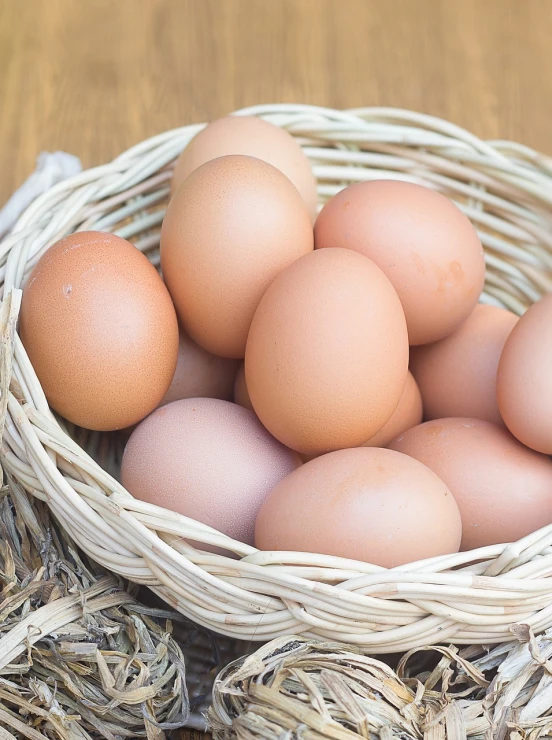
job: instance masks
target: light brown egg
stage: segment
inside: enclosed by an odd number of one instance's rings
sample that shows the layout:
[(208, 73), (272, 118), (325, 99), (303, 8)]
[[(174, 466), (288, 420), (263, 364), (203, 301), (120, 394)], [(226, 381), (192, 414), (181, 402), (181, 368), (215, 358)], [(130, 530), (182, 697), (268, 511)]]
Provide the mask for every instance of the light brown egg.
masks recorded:
[(253, 412), (226, 401), (196, 398), (177, 401), (158, 409), (140, 424), (132, 434), (124, 452), (121, 474), (122, 483), (132, 495), (139, 499), (176, 512), (208, 525), (239, 541), (252, 544), (256, 515), (264, 499), (276, 484), (300, 464), (298, 456), (275, 440), (264, 428)]
[(420, 391), (412, 374), (408, 372), (404, 389), (398, 405), (388, 422), (372, 437), (368, 441), (364, 442), (362, 446), (367, 447), (385, 447), (396, 437), (403, 432), (421, 423), (423, 411), (422, 406), (422, 399)]
[(246, 349), (245, 373), (248, 392), (255, 411), (268, 430), (280, 441), (303, 454), (311, 455), (346, 447), (358, 446), (379, 431), (396, 409), (406, 382), (408, 355), (406, 325), (400, 302), (388, 279), (372, 261), (351, 250), (327, 249), (311, 253), (292, 264), (273, 281), (261, 300), (252, 323)]
[(507, 339), (500, 359), (497, 377), (497, 393), (499, 410), (506, 425), (516, 438), (529, 447), (543, 453), (552, 454), (552, 295), (549, 294), (531, 306), (521, 318)]
[[(397, 436), (408, 429), (421, 423), (423, 411), (421, 395), (415, 380), (410, 372), (408, 372), (404, 389), (398, 405), (388, 422), (372, 437), (361, 445), (363, 447), (386, 447)], [(319, 456), (318, 454), (310, 455), (306, 455), (300, 454), (301, 461), (306, 462)]]
[(513, 542), (552, 522), (552, 463), (548, 458), (521, 445), (505, 428), (480, 420), (455, 418), (429, 421), (406, 432), (391, 443), (390, 448), (411, 456), (423, 463), (437, 474), (451, 490), (459, 507), (463, 523), (462, 550), (469, 550), (493, 544)]
[(494, 306), (478, 304), (465, 322), (454, 332), (447, 337), (432, 344), (411, 348), (410, 359), (410, 369), (416, 379), (423, 398), (424, 414), (426, 420), (449, 417), (471, 417), (499, 424), (503, 423), (498, 409), (496, 383), (498, 364), (506, 340), (518, 320), (517, 316), (509, 311)]
[(253, 407), (250, 400), (246, 384), (244, 363), (241, 363), (235, 379), (234, 388), (234, 402), (253, 411)]
[(167, 290), (157, 272), (144, 255), (126, 240), (109, 233), (81, 232), (64, 238), (49, 249), (35, 266), (24, 289), (19, 328), (23, 343), (52, 408), (71, 422), (89, 429), (107, 431), (131, 426), (156, 408), (169, 387), (176, 366), (178, 347), (178, 327), (174, 308)]
[(318, 553), (358, 560), (389, 568), (417, 560), (458, 551), (461, 535), (461, 523), (459, 511), (452, 495), (443, 482), (425, 466), (409, 457), (387, 449), (362, 447), (329, 453), (304, 464), (277, 484), (260, 509), (255, 528), (255, 544), (258, 549)]
[[(422, 399), (417, 385), (411, 373), (408, 372), (404, 390), (398, 405), (390, 419), (379, 432), (361, 446), (384, 447), (402, 432), (422, 422)], [(242, 363), (236, 377), (234, 388), (234, 402), (246, 408), (253, 409), (246, 386), (244, 364)], [(300, 455), (301, 460), (305, 462), (318, 456), (317, 455)]]
[(267, 162), (283, 172), (299, 191), (313, 221), (316, 215), (317, 195), (316, 182), (309, 161), (299, 145), (287, 131), (264, 120), (253, 116), (228, 116), (212, 122), (197, 134), (180, 156), (176, 164), (171, 184), (171, 193), (175, 191), (193, 171), (208, 161), (221, 156), (236, 154), (248, 155)]
[(239, 364), (237, 360), (217, 357), (211, 354), (192, 341), (182, 330), (180, 336), (177, 366), (171, 384), (160, 405), (164, 405), (173, 401), (196, 397), (215, 398), (223, 400), (232, 400), (234, 383)]
[(192, 173), (174, 195), (167, 210), (161, 233), (161, 261), (164, 278), (173, 299), (181, 323), (192, 339), (209, 352), (222, 357), (243, 358), (248, 331), (256, 308), (265, 290), (279, 272), (301, 256), (313, 251), (313, 230), (307, 211), (296, 189), (280, 171), (265, 162), (251, 157), (237, 155), (218, 158), (208, 162)]
[(389, 180), (380, 180), (353, 184), (340, 192), (325, 205), (315, 223), (315, 248), (338, 247), (356, 250), (373, 260), (388, 276), (400, 297), (406, 318), (411, 346), (437, 341), (450, 334), (467, 318), (478, 301), (484, 282), (485, 268), (483, 250), (477, 234), (469, 219), (448, 199), (439, 193), (414, 184)]

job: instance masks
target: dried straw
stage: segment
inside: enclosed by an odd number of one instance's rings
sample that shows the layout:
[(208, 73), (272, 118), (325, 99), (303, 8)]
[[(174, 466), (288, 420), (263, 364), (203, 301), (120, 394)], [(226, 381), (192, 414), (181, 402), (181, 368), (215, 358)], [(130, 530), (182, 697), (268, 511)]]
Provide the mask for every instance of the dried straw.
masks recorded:
[(278, 740), (296, 738), (307, 740), (353, 740), (358, 737), (379, 740), (532, 740), (552, 736), (552, 665), (547, 661), (552, 654), (552, 634), (536, 639), (527, 627), (518, 630), (519, 639), (493, 648), (426, 647), (404, 654), (395, 671), (386, 663), (363, 655), (342, 644), (314, 642), (295, 637), (274, 640), (247, 657), (235, 661), (222, 671), (215, 683), (213, 703), (207, 719), (215, 740)]
[(135, 597), (136, 587), (130, 593), (119, 580), (81, 558), (75, 546), (51, 519), (45, 504), (30, 501), (17, 483), (8, 477), (9, 486), (2, 489), (0, 499), (0, 726), (0, 737), (57, 738), (67, 740), (102, 737), (111, 740), (141, 736), (162, 740), (165, 730), (182, 726), (188, 718), (189, 708), (183, 653), (172, 635), (172, 619), (180, 615), (139, 604)]

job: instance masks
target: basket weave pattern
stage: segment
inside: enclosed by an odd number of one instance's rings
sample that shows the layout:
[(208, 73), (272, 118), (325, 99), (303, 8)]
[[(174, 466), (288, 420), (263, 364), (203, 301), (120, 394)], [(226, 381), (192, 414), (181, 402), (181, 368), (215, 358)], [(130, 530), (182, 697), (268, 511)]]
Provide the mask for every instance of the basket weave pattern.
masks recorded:
[[(45, 250), (61, 237), (74, 231), (93, 229), (112, 231), (130, 240), (158, 265), (159, 228), (166, 208), (173, 161), (203, 125), (194, 125), (168, 132), (137, 145), (107, 165), (88, 170), (53, 187), (30, 206), (0, 246), (1, 334), (0, 463), (21, 486), (47, 504), (60, 523), (92, 558), (131, 581), (144, 584), (197, 623), (238, 639), (264, 641), (288, 634), (355, 644), (370, 653), (397, 652), (436, 642), (494, 643), (512, 639), (511, 624), (523, 622), (539, 633), (552, 625), (552, 525), (517, 542), (436, 558), (387, 570), (368, 564), (315, 554), (259, 552), (193, 520), (133, 499), (113, 476), (119, 448), (113, 436), (77, 430), (54, 417), (15, 329), (24, 280)], [(400, 179), (433, 188), (453, 199), (475, 224), (485, 249), (488, 274), (483, 301), (505, 306), (518, 314), (552, 287), (552, 160), (512, 142), (485, 142), (447, 122), (406, 111), (374, 108), (345, 112), (295, 105), (274, 105), (239, 112), (262, 116), (296, 135), (313, 165), (321, 204), (350, 182), (384, 178)], [(187, 545), (189, 539), (233, 550), (239, 560), (204, 552)]]

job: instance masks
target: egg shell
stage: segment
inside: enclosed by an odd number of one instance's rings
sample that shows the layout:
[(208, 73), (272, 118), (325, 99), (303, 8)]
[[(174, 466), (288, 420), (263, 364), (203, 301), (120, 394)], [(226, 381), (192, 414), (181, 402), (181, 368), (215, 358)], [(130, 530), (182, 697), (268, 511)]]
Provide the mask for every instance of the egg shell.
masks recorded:
[(245, 376), (245, 370), (244, 363), (241, 363), (236, 376), (234, 386), (234, 402), (253, 411), (253, 407), (248, 393)]
[(429, 421), (406, 432), (391, 443), (390, 448), (411, 456), (423, 463), (437, 474), (451, 490), (459, 507), (463, 523), (462, 550), (470, 550), (494, 544), (513, 542), (552, 522), (552, 463), (548, 458), (521, 445), (505, 428), (482, 420), (454, 418)]
[(514, 436), (527, 446), (542, 453), (552, 454), (552, 295), (549, 294), (531, 306), (521, 318), (508, 337), (500, 359), (497, 377), (497, 395), (500, 412), (505, 423)]
[(300, 464), (298, 456), (275, 440), (263, 427), (253, 412), (227, 401), (198, 398), (176, 401), (156, 410), (135, 429), (126, 446), (122, 462), (121, 479), (124, 486), (136, 498), (176, 512), (208, 525), (241, 542), (252, 544), (256, 515), (264, 499), (277, 483)]
[(388, 279), (371, 260), (351, 250), (327, 249), (311, 253), (292, 264), (273, 281), (261, 300), (252, 323), (246, 348), (245, 373), (248, 392), (255, 411), (268, 430), (283, 443), (301, 453), (309, 455), (360, 445), (381, 429), (395, 411), (405, 386), (408, 362), (408, 350), (406, 325), (400, 302)]
[[(400, 434), (408, 429), (421, 423), (423, 414), (422, 401), (421, 395), (415, 380), (410, 372), (408, 372), (404, 389), (398, 405), (388, 422), (372, 437), (360, 446), (367, 447), (385, 447)], [(252, 408), (246, 404), (251, 404), (245, 383), (245, 376), (241, 368), (237, 375), (234, 395), (235, 401), (241, 405)], [(308, 455), (300, 454), (301, 461), (306, 462), (320, 455)]]
[(417, 560), (458, 551), (461, 534), (460, 514), (453, 497), (443, 482), (425, 466), (409, 457), (387, 449), (364, 447), (333, 452), (306, 463), (277, 484), (260, 509), (255, 528), (255, 544), (260, 549), (319, 553), (358, 560), (389, 568)]
[[(388, 422), (372, 437), (360, 446), (367, 447), (385, 447), (401, 433), (421, 423), (423, 415), (422, 400), (419, 389), (411, 373), (408, 372), (405, 386), (399, 403)], [(318, 455), (300, 455), (303, 462), (313, 459)], [(239, 395), (241, 399), (243, 392), (240, 387)], [(238, 383), (239, 372), (236, 381)]]
[(129, 242), (113, 234), (97, 232), (79, 232), (66, 237), (51, 247), (41, 258), (30, 275), (23, 294), (19, 329), (21, 338), (51, 407), (71, 422), (89, 429), (105, 431), (125, 428), (139, 421), (157, 406), (168, 389), (176, 367), (178, 347), (178, 326), (175, 311), (168, 292), (157, 272), (144, 255)]
[(422, 399), (419, 389), (414, 378), (410, 372), (408, 372), (404, 389), (398, 405), (388, 422), (372, 437), (368, 441), (364, 442), (362, 446), (367, 447), (385, 447), (401, 433), (421, 423), (423, 414)]
[(339, 192), (324, 206), (315, 223), (315, 245), (317, 249), (338, 247), (356, 250), (373, 260), (388, 276), (400, 297), (406, 318), (411, 346), (437, 341), (451, 333), (468, 317), (478, 300), (484, 284), (485, 268), (483, 250), (475, 229), (469, 220), (449, 199), (434, 191), (410, 183), (388, 180), (376, 180), (354, 184)]
[(227, 116), (210, 123), (195, 136), (180, 156), (176, 164), (171, 183), (171, 190), (173, 194), (190, 174), (206, 162), (221, 156), (237, 154), (252, 156), (269, 163), (286, 175), (300, 193), (313, 221), (316, 215), (317, 197), (316, 181), (310, 163), (300, 146), (287, 131), (264, 120), (253, 116)]
[(243, 358), (248, 331), (257, 305), (265, 290), (278, 273), (298, 258), (313, 250), (313, 233), (310, 219), (298, 191), (282, 173), (271, 165), (251, 157), (237, 155), (218, 158), (206, 163), (191, 174), (174, 195), (167, 209), (161, 232), (161, 260), (163, 275), (172, 297), (181, 323), (193, 340), (212, 354), (232, 358)]
[(435, 343), (411, 348), (410, 357), (410, 368), (422, 393), (425, 420), (450, 417), (471, 417), (499, 424), (503, 423), (498, 407), (497, 396), (497, 371), (500, 357), (508, 336), (519, 318), (511, 312), (495, 306), (478, 304), (465, 322), (449, 336)]
[(160, 405), (187, 398), (205, 397), (231, 401), (233, 397), (234, 382), (239, 365), (237, 360), (217, 357), (206, 351), (190, 339), (185, 332), (181, 330), (180, 335), (177, 365), (171, 384)]

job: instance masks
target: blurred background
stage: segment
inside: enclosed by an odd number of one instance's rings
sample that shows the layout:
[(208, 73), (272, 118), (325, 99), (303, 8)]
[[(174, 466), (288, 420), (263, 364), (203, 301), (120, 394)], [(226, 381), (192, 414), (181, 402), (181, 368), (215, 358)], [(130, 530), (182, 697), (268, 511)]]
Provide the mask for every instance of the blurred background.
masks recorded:
[(21, 0), (0, 0), (0, 204), (33, 169), (39, 151), (62, 149), (80, 156), (85, 167), (106, 162), (133, 144), (165, 129), (211, 119), (245, 106), (271, 102), (298, 102), (341, 108), (367, 106), (399, 106), (440, 116), (466, 127), (484, 138), (510, 138), (552, 154), (550, 123), (552, 117), (551, 0), (116, 0)]

